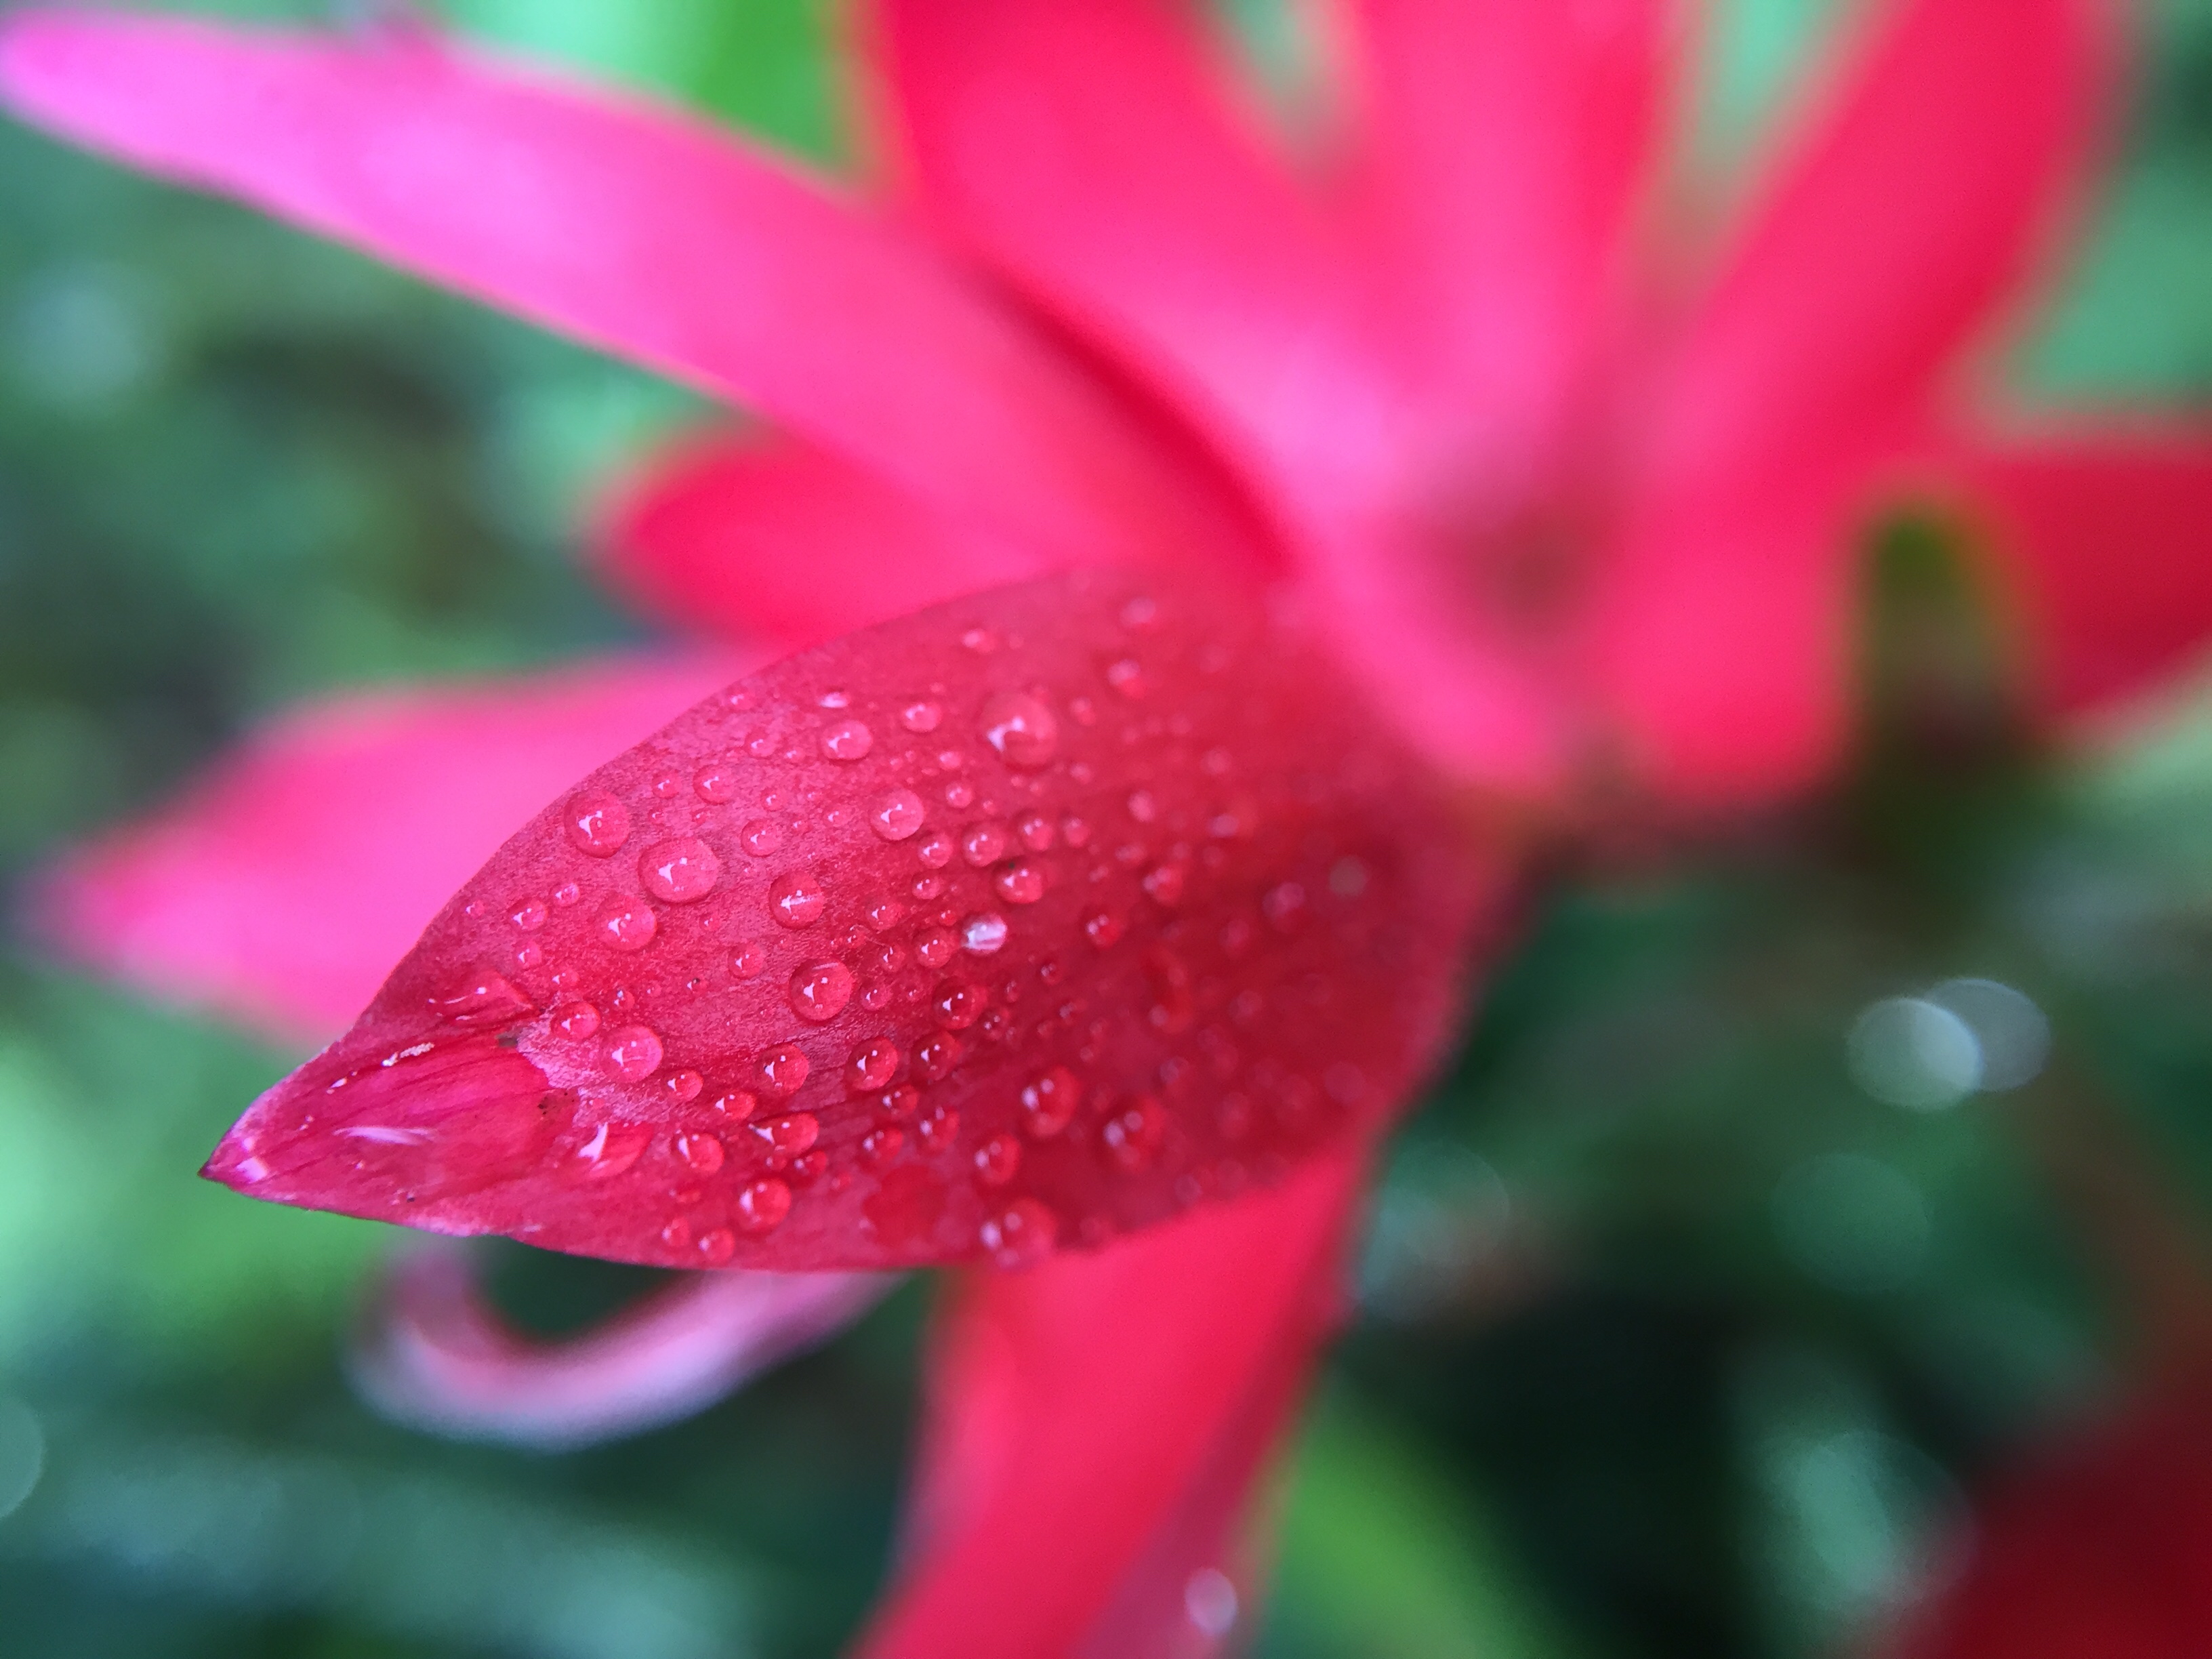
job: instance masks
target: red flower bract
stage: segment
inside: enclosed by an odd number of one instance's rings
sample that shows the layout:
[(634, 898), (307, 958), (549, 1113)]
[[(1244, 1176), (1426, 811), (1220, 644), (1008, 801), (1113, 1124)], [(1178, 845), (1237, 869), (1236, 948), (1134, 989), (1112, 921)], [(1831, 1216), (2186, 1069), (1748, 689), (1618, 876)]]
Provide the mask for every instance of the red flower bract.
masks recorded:
[(1377, 724), (1320, 651), (1265, 607), (1197, 582), (1074, 574), (940, 608), (805, 653), (736, 684), (579, 784), (523, 828), (445, 908), (348, 1036), (260, 1100), (216, 1152), (208, 1172), (254, 1195), (455, 1232), (502, 1232), (553, 1248), (670, 1266), (870, 1267), (989, 1256), (1019, 1265), (1278, 1179), (1295, 1160), (1391, 1115), (1450, 1028), (1475, 925), (1494, 910), (1508, 875), (1430, 770)]

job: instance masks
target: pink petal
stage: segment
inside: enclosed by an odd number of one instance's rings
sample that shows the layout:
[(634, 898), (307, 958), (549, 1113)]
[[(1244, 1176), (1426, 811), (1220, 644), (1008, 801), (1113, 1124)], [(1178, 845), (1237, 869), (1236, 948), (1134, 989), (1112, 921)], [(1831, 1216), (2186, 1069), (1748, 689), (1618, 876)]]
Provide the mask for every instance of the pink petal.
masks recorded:
[(1674, 794), (1705, 802), (1760, 798), (1806, 781), (1832, 757), (1844, 720), (1855, 522), (1870, 469), (1905, 437), (1963, 348), (2030, 271), (2090, 136), (2107, 61), (2099, 0), (1899, 0), (1858, 66), (1779, 171), (1699, 308), (1662, 406), (1639, 519), (1612, 593), (1599, 667), (1644, 763)]
[(399, 1422), (452, 1437), (558, 1450), (641, 1432), (702, 1411), (766, 1370), (836, 1335), (873, 1304), (896, 1281), (880, 1275), (739, 1273), (702, 1275), (668, 1287), (586, 1334), (555, 1341), (532, 1340), (510, 1328), (481, 1296), (466, 1259), (448, 1248), (408, 1253), (392, 1268), (350, 1367), (356, 1386), (379, 1411)]
[(672, 111), (466, 52), (416, 30), (359, 43), (173, 20), (34, 10), (14, 14), (0, 33), (0, 93), (18, 114), (153, 172), (235, 196), (487, 301), (743, 403), (964, 519), (1030, 540), (1060, 560), (1124, 559), (1227, 532), (1188, 495), (1191, 484), (1139, 440), (1108, 396), (1028, 327), (909, 239), (842, 203), (796, 170)]
[(977, 1276), (961, 1285), (935, 1340), (910, 1561), (860, 1652), (864, 1659), (1026, 1659), (1042, 1655), (1162, 1659), (1215, 1651), (1219, 1636), (1193, 1623), (1194, 1574), (1241, 1577), (1237, 1534), (1252, 1491), (1340, 1307), (1340, 1259), (1364, 1161), (1351, 1149), (1308, 1165), (1282, 1188), (1239, 1205), (1203, 1212), (1091, 1255), (1062, 1258), (1027, 1273)]
[(33, 926), (71, 956), (181, 1002), (217, 1009), (289, 1042), (341, 1030), (442, 904), (520, 819), (597, 761), (623, 748), (745, 665), (734, 656), (574, 667), (523, 682), (349, 695), (292, 713), (253, 736), (161, 814), (71, 854), (48, 874), (33, 898)]
[(811, 645), (947, 599), (1044, 572), (1050, 567), (1031, 548), (959, 526), (902, 492), (818, 448), (751, 434), (703, 435), (659, 454), (623, 485), (602, 515), (601, 541), (611, 577), (674, 622), (739, 637), (763, 637), (792, 646)]
[(2122, 426), (2103, 432), (2061, 433), (1960, 442), (1946, 458), (1960, 481), (1992, 514), (1998, 550), (2025, 605), (2039, 688), (2054, 712), (2073, 712), (2136, 691), (2190, 661), (2212, 634), (2212, 430), (2130, 431)]
[(1297, 455), (1328, 464), (1327, 441), (1363, 414), (1341, 331), (1347, 296), (1317, 214), (1232, 88), (1225, 66), (1180, 8), (1152, 0), (875, 0), (872, 8), (896, 149), (929, 213), (952, 234), (1139, 369), (1243, 460), (1284, 467)]
[(1243, 590), (1077, 574), (1000, 591), (845, 638), (753, 675), (589, 776), (513, 837), (438, 917), (346, 1038), (261, 1099), (217, 1150), (209, 1173), (258, 1196), (461, 1233), (504, 1232), (545, 1247), (663, 1265), (866, 1268), (993, 1255), (1012, 1261), (1139, 1227), (1332, 1144), (1402, 1104), (1454, 1024), (1468, 950), (1503, 908), (1510, 863), (1343, 687), (1323, 657)]
[(1611, 309), (1632, 210), (1646, 182), (1680, 23), (1670, 0), (1597, 0), (1597, 3), (1531, 4), (1526, 0), (1337, 0), (1360, 120), (1354, 204), (1372, 255), (1389, 266), (1406, 337), (1424, 353), (1425, 380), (1495, 465), (1551, 461), (1529, 449), (1562, 441)]

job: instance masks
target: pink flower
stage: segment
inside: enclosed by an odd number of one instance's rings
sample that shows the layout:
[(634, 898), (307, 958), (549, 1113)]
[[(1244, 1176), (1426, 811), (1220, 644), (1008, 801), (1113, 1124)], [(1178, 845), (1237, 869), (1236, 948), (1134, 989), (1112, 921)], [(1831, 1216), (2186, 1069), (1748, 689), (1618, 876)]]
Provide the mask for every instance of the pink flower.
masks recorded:
[[(220, 1004), (324, 1028), (368, 999), (351, 1032), (253, 1107), (209, 1170), (260, 1196), (656, 1263), (858, 1271), (989, 1255), (1034, 1271), (964, 1278), (934, 1351), (932, 1414), (902, 1583), (867, 1643), (872, 1654), (1164, 1653), (1204, 1648), (1242, 1558), (1243, 1499), (1326, 1331), (1364, 1154), (1430, 1066), (1514, 887), (1515, 821), (1609, 791), (1685, 816), (1767, 802), (1827, 774), (1845, 743), (1855, 529), (1887, 488), (1931, 490), (1986, 521), (2054, 716), (2135, 690), (2196, 645), (2211, 608), (2212, 452), (2196, 434), (1988, 435), (1961, 365), (2032, 269), (2092, 131), (2106, 56), (2096, 0), (1897, 0), (1725, 235), (1706, 246), (1662, 220), (1655, 186), (1681, 30), (1662, 0), (1341, 0), (1329, 10), (1341, 112), (1322, 161), (1294, 167), (1187, 17), (1148, 0), (876, 0), (864, 19), (893, 190), (870, 205), (683, 118), (404, 33), (362, 43), (33, 11), (0, 33), (0, 87), (18, 112), (144, 167), (230, 192), (748, 406), (775, 437), (705, 437), (641, 479), (613, 513), (612, 573), (689, 623), (803, 647), (589, 771), (684, 702), (669, 671), (613, 670), (569, 689), (351, 709), (279, 728), (164, 822), (82, 856), (50, 890), (52, 929), (86, 955)], [(532, 1357), (434, 1297), (410, 1316), (450, 1400)], [(777, 1284), (710, 1316), (732, 1353), (784, 1340)], [(684, 1352), (690, 1303), (633, 1336)], [(489, 854), (409, 952), (414, 925)]]

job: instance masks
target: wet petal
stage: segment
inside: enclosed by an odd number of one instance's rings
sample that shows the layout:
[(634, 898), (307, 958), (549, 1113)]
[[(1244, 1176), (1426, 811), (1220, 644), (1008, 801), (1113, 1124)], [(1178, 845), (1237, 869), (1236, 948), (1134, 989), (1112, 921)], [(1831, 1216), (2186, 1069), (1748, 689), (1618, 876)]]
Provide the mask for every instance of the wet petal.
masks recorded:
[[(840, 640), (750, 677), (586, 779), (517, 833), (436, 920), (345, 1039), (263, 1097), (222, 1144), (208, 1172), (258, 1196), (457, 1232), (503, 1232), (546, 1247), (658, 1264), (860, 1268), (992, 1255), (1014, 1261), (1142, 1226), (1310, 1155), (1399, 1108), (1459, 1013), (1460, 975), (1478, 933), (1495, 925), (1510, 866), (1257, 593), (1079, 574), (1006, 589)], [(511, 918), (538, 905), (548, 919), (524, 939)]]
[(610, 576), (677, 624), (795, 646), (813, 644), (966, 593), (1044, 573), (1052, 567), (1030, 547), (959, 526), (893, 487), (816, 447), (753, 434), (702, 435), (655, 457), (623, 487), (604, 514), (600, 538)]
[(1958, 443), (1944, 459), (1974, 502), (1988, 513), (2004, 568), (2014, 576), (2025, 609), (2039, 691), (2055, 711), (2073, 712), (2141, 690), (2194, 658), (2212, 632), (2212, 430), (2115, 427), (2101, 431), (2057, 432)]
[[(290, 713), (246, 740), (184, 796), (153, 817), (76, 851), (46, 873), (32, 896), (33, 927), (71, 957), (175, 1000), (229, 1015), (286, 1042), (326, 1038), (343, 1028), (441, 905), (514, 826), (590, 766), (635, 742), (748, 665), (744, 658), (717, 656), (577, 667), (517, 681), (343, 696)], [(516, 947), (531, 935), (514, 927)]]
[(1855, 524), (1869, 473), (1923, 416), (1942, 377), (2027, 274), (2082, 159), (2107, 66), (2098, 0), (1905, 0), (1778, 173), (1703, 302), (1662, 404), (1645, 486), (1609, 603), (1598, 670), (1644, 766), (1673, 793), (1708, 802), (1762, 798), (1805, 781), (1832, 757), (1845, 718)]
[(742, 403), (911, 489), (951, 515), (1027, 538), (1060, 560), (1142, 557), (1160, 541), (1206, 541), (1222, 527), (1185, 493), (1194, 486), (1138, 437), (1108, 395), (1031, 330), (915, 241), (842, 202), (790, 166), (669, 109), (464, 52), (418, 28), (351, 42), (312, 34), (224, 28), (206, 22), (33, 10), (14, 14), (0, 33), (0, 93), (17, 114), (152, 172), (230, 194), (469, 294)]
[(481, 1296), (466, 1257), (449, 1247), (410, 1251), (390, 1272), (349, 1366), (356, 1388), (380, 1413), (405, 1425), (450, 1437), (555, 1450), (646, 1431), (702, 1411), (773, 1365), (830, 1339), (872, 1305), (896, 1280), (884, 1275), (732, 1273), (701, 1275), (669, 1286), (587, 1334), (554, 1340), (532, 1340), (511, 1328)]
[(1340, 1313), (1341, 1252), (1364, 1160), (1349, 1149), (1309, 1164), (1277, 1191), (1183, 1219), (1091, 1255), (1060, 1259), (1026, 1273), (978, 1275), (958, 1285), (932, 1347), (930, 1401), (903, 1577), (860, 1650), (866, 1659), (911, 1659), (956, 1651), (976, 1659), (1055, 1654), (1154, 1659), (1212, 1652), (1253, 1586), (1240, 1537), (1251, 1491)]

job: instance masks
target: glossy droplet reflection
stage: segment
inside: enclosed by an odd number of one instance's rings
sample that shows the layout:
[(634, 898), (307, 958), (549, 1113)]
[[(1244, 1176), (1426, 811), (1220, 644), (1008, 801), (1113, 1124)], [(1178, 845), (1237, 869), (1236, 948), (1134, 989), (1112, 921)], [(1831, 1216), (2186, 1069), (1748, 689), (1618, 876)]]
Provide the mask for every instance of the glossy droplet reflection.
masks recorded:
[(696, 902), (712, 891), (720, 876), (720, 860), (703, 842), (687, 837), (664, 841), (649, 848), (640, 859), (640, 878), (649, 892), (667, 902), (681, 904)]
[(818, 880), (811, 871), (795, 871), (779, 876), (769, 889), (769, 912), (780, 924), (793, 930), (805, 927), (818, 921), (827, 903), (827, 894)]
[(1004, 1268), (1015, 1269), (1036, 1266), (1049, 1257), (1056, 1243), (1057, 1222), (1051, 1211), (1035, 1198), (1018, 1198), (983, 1222), (978, 1240), (995, 1264)]
[(580, 850), (594, 858), (608, 858), (621, 849), (630, 834), (630, 819), (627, 809), (618, 799), (605, 790), (582, 790), (569, 798), (563, 812), (564, 825), (569, 842)]
[(605, 1046), (605, 1056), (608, 1070), (625, 1080), (636, 1081), (647, 1077), (659, 1068), (664, 1057), (664, 1046), (659, 1036), (648, 1027), (633, 1024), (617, 1028), (608, 1035)]
[(1048, 707), (1036, 696), (1022, 691), (1002, 691), (991, 696), (983, 704), (978, 724), (983, 736), (1009, 766), (1024, 770), (1047, 767), (1058, 752), (1059, 722)]
[(884, 841), (896, 842), (908, 839), (923, 829), (927, 809), (921, 797), (913, 790), (902, 788), (888, 792), (877, 798), (869, 807), (869, 825)]
[(789, 984), (788, 1000), (798, 1016), (811, 1023), (824, 1023), (836, 1018), (848, 1005), (855, 988), (854, 975), (840, 962), (826, 960), (809, 963), (796, 970)]
[(819, 738), (819, 748), (825, 757), (836, 762), (851, 763), (864, 759), (873, 747), (872, 733), (864, 723), (855, 719), (838, 721), (823, 731)]

